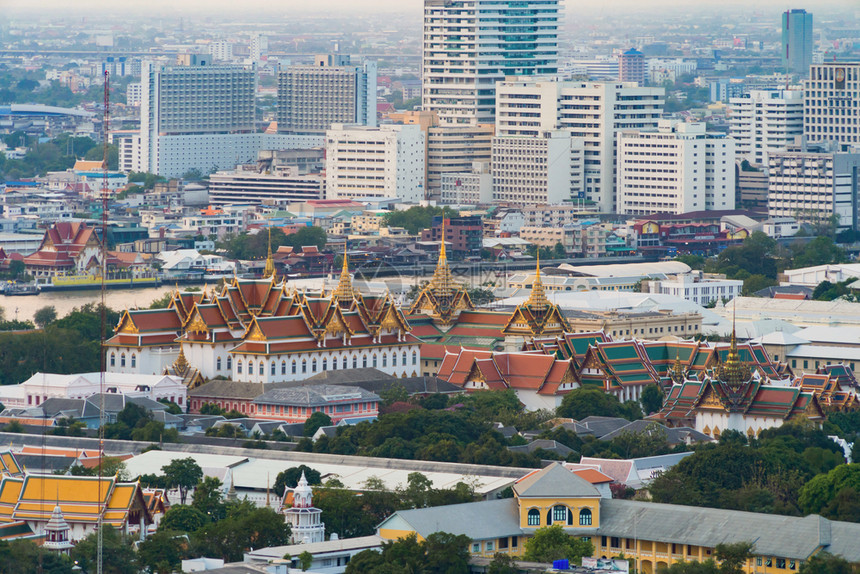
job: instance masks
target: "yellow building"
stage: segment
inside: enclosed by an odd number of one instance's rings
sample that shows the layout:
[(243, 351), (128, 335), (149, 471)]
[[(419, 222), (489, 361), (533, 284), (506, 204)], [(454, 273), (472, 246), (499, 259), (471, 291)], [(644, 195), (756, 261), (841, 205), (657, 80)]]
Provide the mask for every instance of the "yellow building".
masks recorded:
[(621, 555), (635, 560), (635, 569), (645, 574), (651, 574), (675, 562), (706, 560), (713, 557), (716, 545), (722, 543), (753, 542), (753, 556), (743, 569), (750, 574), (788, 574), (799, 571), (801, 564), (814, 554), (824, 551), (860, 563), (860, 524), (833, 521), (811, 514), (803, 518), (727, 510), (601, 498), (595, 487), (557, 462), (518, 480), (513, 487), (514, 497), (448, 506), (398, 511), (379, 525), (377, 534), (392, 541), (415, 533), (419, 540), (439, 531), (471, 537), (471, 554), (489, 558), (499, 552), (521, 557), (527, 539), (539, 528), (560, 523), (568, 534), (589, 540), (594, 546), (594, 556), (610, 558)]

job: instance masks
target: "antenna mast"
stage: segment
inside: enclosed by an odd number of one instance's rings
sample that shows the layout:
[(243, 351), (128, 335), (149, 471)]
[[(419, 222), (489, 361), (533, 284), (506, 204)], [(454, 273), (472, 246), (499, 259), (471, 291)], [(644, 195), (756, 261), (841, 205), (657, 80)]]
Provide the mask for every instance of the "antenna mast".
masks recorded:
[(97, 557), (96, 570), (97, 574), (103, 574), (103, 530), (104, 498), (102, 494), (103, 482), (103, 470), (105, 430), (105, 405), (106, 333), (106, 282), (108, 253), (107, 248), (108, 196), (109, 192), (108, 181), (108, 167), (109, 145), (108, 141), (110, 112), (109, 101), (109, 71), (105, 68), (104, 75), (103, 118), (103, 155), (101, 201), (101, 267), (100, 272), (101, 276), (100, 291), (101, 300), (100, 311), (100, 385), (99, 444), (98, 482), (99, 508), (97, 527)]

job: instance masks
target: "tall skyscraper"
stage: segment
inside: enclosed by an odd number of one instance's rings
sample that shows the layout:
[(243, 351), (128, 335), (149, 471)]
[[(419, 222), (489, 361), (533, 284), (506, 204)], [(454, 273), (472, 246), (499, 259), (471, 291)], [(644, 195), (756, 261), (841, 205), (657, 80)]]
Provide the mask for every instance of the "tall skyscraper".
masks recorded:
[(537, 137), (548, 131), (567, 130), (573, 138), (584, 138), (584, 192), (569, 199), (591, 201), (601, 212), (610, 213), (615, 211), (615, 159), (616, 133), (622, 129), (639, 129), (656, 128), (663, 108), (665, 92), (663, 88), (639, 87), (632, 83), (604, 82), (552, 81), (517, 78), (499, 83), (498, 91), (498, 115), (496, 123), (496, 137), (521, 136)]
[(618, 79), (622, 82), (636, 82), (638, 85), (643, 86), (646, 78), (646, 66), (645, 57), (643, 53), (632, 48), (618, 55), (618, 64), (619, 68)]
[(422, 106), (424, 110), (437, 112), (442, 125), (493, 122), (495, 114), (495, 84), (508, 76), (551, 75), (557, 73), (559, 12), (559, 0), (425, 0), (422, 69)]
[(848, 146), (860, 146), (860, 62), (828, 62), (821, 64), (813, 64), (809, 70), (809, 77), (804, 83), (804, 134), (809, 143), (827, 141), (836, 142), (842, 151), (847, 151)]
[(768, 163), (768, 153), (783, 148), (793, 143), (796, 137), (803, 134), (803, 92), (799, 90), (753, 90), (746, 97), (730, 98), (730, 134), (737, 144), (737, 160), (746, 159), (750, 164), (767, 167)]
[(813, 15), (802, 9), (793, 9), (782, 13), (782, 50), (781, 55), (783, 69), (794, 73), (805, 75), (812, 63), (813, 39)]
[(334, 123), (376, 126), (377, 65), (375, 61), (367, 61), (360, 65), (352, 65), (348, 55), (317, 55), (313, 65), (292, 66), (280, 72), (278, 78), (278, 104), (277, 117), (279, 133), (310, 134), (324, 134)]

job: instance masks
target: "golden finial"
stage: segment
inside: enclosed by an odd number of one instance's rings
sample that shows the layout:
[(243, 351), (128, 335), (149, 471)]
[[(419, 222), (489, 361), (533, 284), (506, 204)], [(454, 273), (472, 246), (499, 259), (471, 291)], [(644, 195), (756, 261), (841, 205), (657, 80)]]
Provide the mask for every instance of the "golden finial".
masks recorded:
[(338, 299), (343, 301), (347, 301), (352, 299), (354, 295), (348, 265), (347, 245), (345, 242), (344, 249), (342, 271), (338, 285), (334, 292)]
[(267, 257), (264, 269), (263, 276), (265, 278), (275, 278), (275, 268), (273, 258), (271, 240), (271, 225), (268, 228), (268, 246)]
[(442, 237), (441, 238), (440, 255), (439, 257), (440, 261), (446, 258), (445, 231), (445, 219), (443, 214), (441, 228)]
[(540, 251), (538, 246), (537, 256), (536, 274), (529, 297), (527, 301), (526, 306), (532, 310), (532, 314), (534, 315), (536, 311), (544, 311), (549, 305), (542, 283), (540, 271)]
[(177, 374), (184, 375), (188, 368), (188, 362), (184, 354), (184, 350), (183, 345), (180, 339), (180, 351), (178, 356), (174, 364), (174, 369)]
[(676, 358), (670, 373), (672, 380), (677, 383), (681, 383), (686, 379), (683, 366), (681, 362), (679, 353), (679, 349), (680, 348), (676, 347)]
[(738, 352), (736, 336), (736, 309), (733, 305), (732, 332), (730, 342), (730, 347), (725, 362), (720, 365), (718, 371), (718, 375), (720, 380), (732, 387), (740, 387), (751, 379), (751, 369), (749, 365), (741, 360)]

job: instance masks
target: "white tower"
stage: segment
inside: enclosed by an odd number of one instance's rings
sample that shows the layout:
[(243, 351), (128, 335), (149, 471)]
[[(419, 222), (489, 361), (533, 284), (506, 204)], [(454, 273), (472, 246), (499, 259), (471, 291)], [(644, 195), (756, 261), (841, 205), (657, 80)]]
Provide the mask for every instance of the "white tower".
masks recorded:
[(56, 505), (51, 516), (45, 527), (45, 531), (44, 548), (64, 554), (68, 554), (72, 546), (70, 539), (70, 528), (68, 524), (65, 520), (59, 505)]
[(293, 506), (284, 510), (286, 522), (291, 526), (291, 544), (322, 542), (325, 538), (324, 524), (321, 520), (321, 510), (312, 506), (312, 491), (303, 472), (301, 477), (296, 487), (293, 491)]

